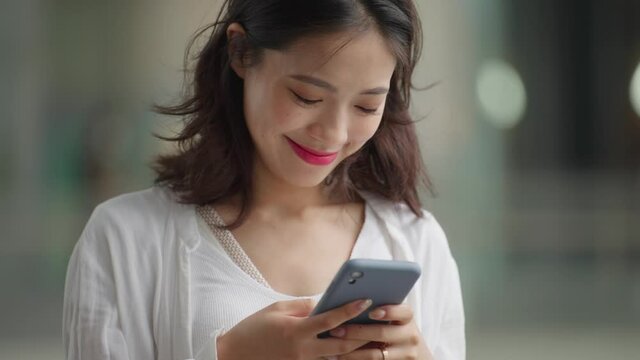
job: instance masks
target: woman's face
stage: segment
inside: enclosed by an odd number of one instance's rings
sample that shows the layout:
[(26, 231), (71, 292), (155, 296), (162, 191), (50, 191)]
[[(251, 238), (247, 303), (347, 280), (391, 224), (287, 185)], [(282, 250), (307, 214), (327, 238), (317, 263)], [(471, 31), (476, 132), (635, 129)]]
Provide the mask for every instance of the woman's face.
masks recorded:
[(244, 109), (247, 126), (257, 150), (256, 158), (257, 164), (271, 175), (294, 186), (310, 187), (319, 185), (342, 160), (359, 150), (375, 133), (380, 123), (391, 78), (397, 61), (385, 41), (377, 31), (370, 30), (352, 38), (346, 45), (335, 52), (351, 33), (336, 34), (302, 39), (284, 51), (266, 50), (258, 65), (242, 69), (239, 74), (244, 80)]

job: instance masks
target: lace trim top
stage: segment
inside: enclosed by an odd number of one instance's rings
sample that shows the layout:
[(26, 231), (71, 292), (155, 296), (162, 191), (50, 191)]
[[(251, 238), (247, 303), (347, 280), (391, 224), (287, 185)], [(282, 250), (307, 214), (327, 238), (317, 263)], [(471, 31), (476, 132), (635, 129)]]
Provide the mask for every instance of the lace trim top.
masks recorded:
[(219, 227), (225, 225), (224, 221), (212, 206), (197, 206), (197, 212), (205, 221), (214, 235), (217, 239), (228, 255), (237, 266), (258, 282), (268, 288), (272, 288), (270, 286), (242, 248), (230, 231)]

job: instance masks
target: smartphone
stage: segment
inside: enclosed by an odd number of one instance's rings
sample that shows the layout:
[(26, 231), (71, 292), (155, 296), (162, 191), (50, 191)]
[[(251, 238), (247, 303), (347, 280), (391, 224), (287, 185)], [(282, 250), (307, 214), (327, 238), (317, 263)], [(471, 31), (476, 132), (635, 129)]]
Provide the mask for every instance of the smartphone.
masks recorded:
[[(369, 299), (373, 301), (371, 307), (356, 317), (346, 322), (360, 324), (387, 323), (387, 321), (375, 320), (368, 317), (369, 311), (379, 306), (393, 304), (401, 304), (408, 294), (422, 273), (418, 264), (414, 262), (391, 260), (361, 259), (350, 259), (342, 265), (320, 300), (310, 315), (311, 316), (342, 306), (350, 302), (361, 299)], [(318, 335), (319, 338), (331, 337), (327, 331)]]

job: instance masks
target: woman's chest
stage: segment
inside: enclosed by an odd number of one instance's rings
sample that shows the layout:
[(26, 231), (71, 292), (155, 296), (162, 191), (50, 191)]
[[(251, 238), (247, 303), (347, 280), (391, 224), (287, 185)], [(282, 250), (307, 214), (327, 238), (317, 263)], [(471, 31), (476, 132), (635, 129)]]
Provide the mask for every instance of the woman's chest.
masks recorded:
[(265, 227), (246, 227), (235, 233), (235, 238), (248, 257), (270, 286), (278, 292), (294, 296), (307, 296), (324, 291), (342, 264), (349, 259), (359, 236), (362, 224), (325, 223), (305, 225), (294, 224), (275, 228)]
[[(293, 298), (276, 292), (258, 283), (247, 274), (234, 267), (230, 262), (222, 261), (213, 264), (210, 259), (194, 256), (191, 262), (190, 301), (189, 299), (194, 348), (198, 348), (208, 341), (209, 335), (220, 329), (228, 330), (242, 320), (277, 301), (289, 300)], [(319, 295), (315, 300), (319, 300)]]

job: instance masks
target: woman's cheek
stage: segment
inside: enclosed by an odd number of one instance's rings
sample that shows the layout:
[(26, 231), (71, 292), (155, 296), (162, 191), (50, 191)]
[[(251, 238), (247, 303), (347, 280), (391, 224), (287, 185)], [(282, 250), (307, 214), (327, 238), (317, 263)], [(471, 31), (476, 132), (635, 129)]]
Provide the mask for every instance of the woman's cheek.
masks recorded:
[(345, 158), (353, 154), (359, 150), (364, 144), (364, 142), (350, 142), (349, 146), (347, 149), (345, 156)]
[(272, 104), (271, 111), (274, 125), (278, 128), (283, 130), (287, 130), (295, 126), (295, 119), (299, 117), (299, 111), (298, 106), (291, 101), (288, 97), (282, 94), (278, 94), (278, 96), (273, 99)]
[(359, 142), (363, 143), (367, 141), (374, 136), (379, 127), (381, 119), (363, 119), (358, 125), (353, 128), (352, 132), (353, 136), (352, 137), (354, 142)]
[(361, 149), (364, 145), (370, 138), (371, 137), (359, 137), (357, 138), (351, 138), (348, 145), (346, 149), (346, 155), (345, 157), (349, 156)]
[(374, 136), (379, 126), (380, 121), (375, 121), (367, 123), (366, 122), (352, 128), (350, 133), (349, 140), (349, 145), (347, 148), (347, 156), (351, 155), (360, 149), (368, 141)]

